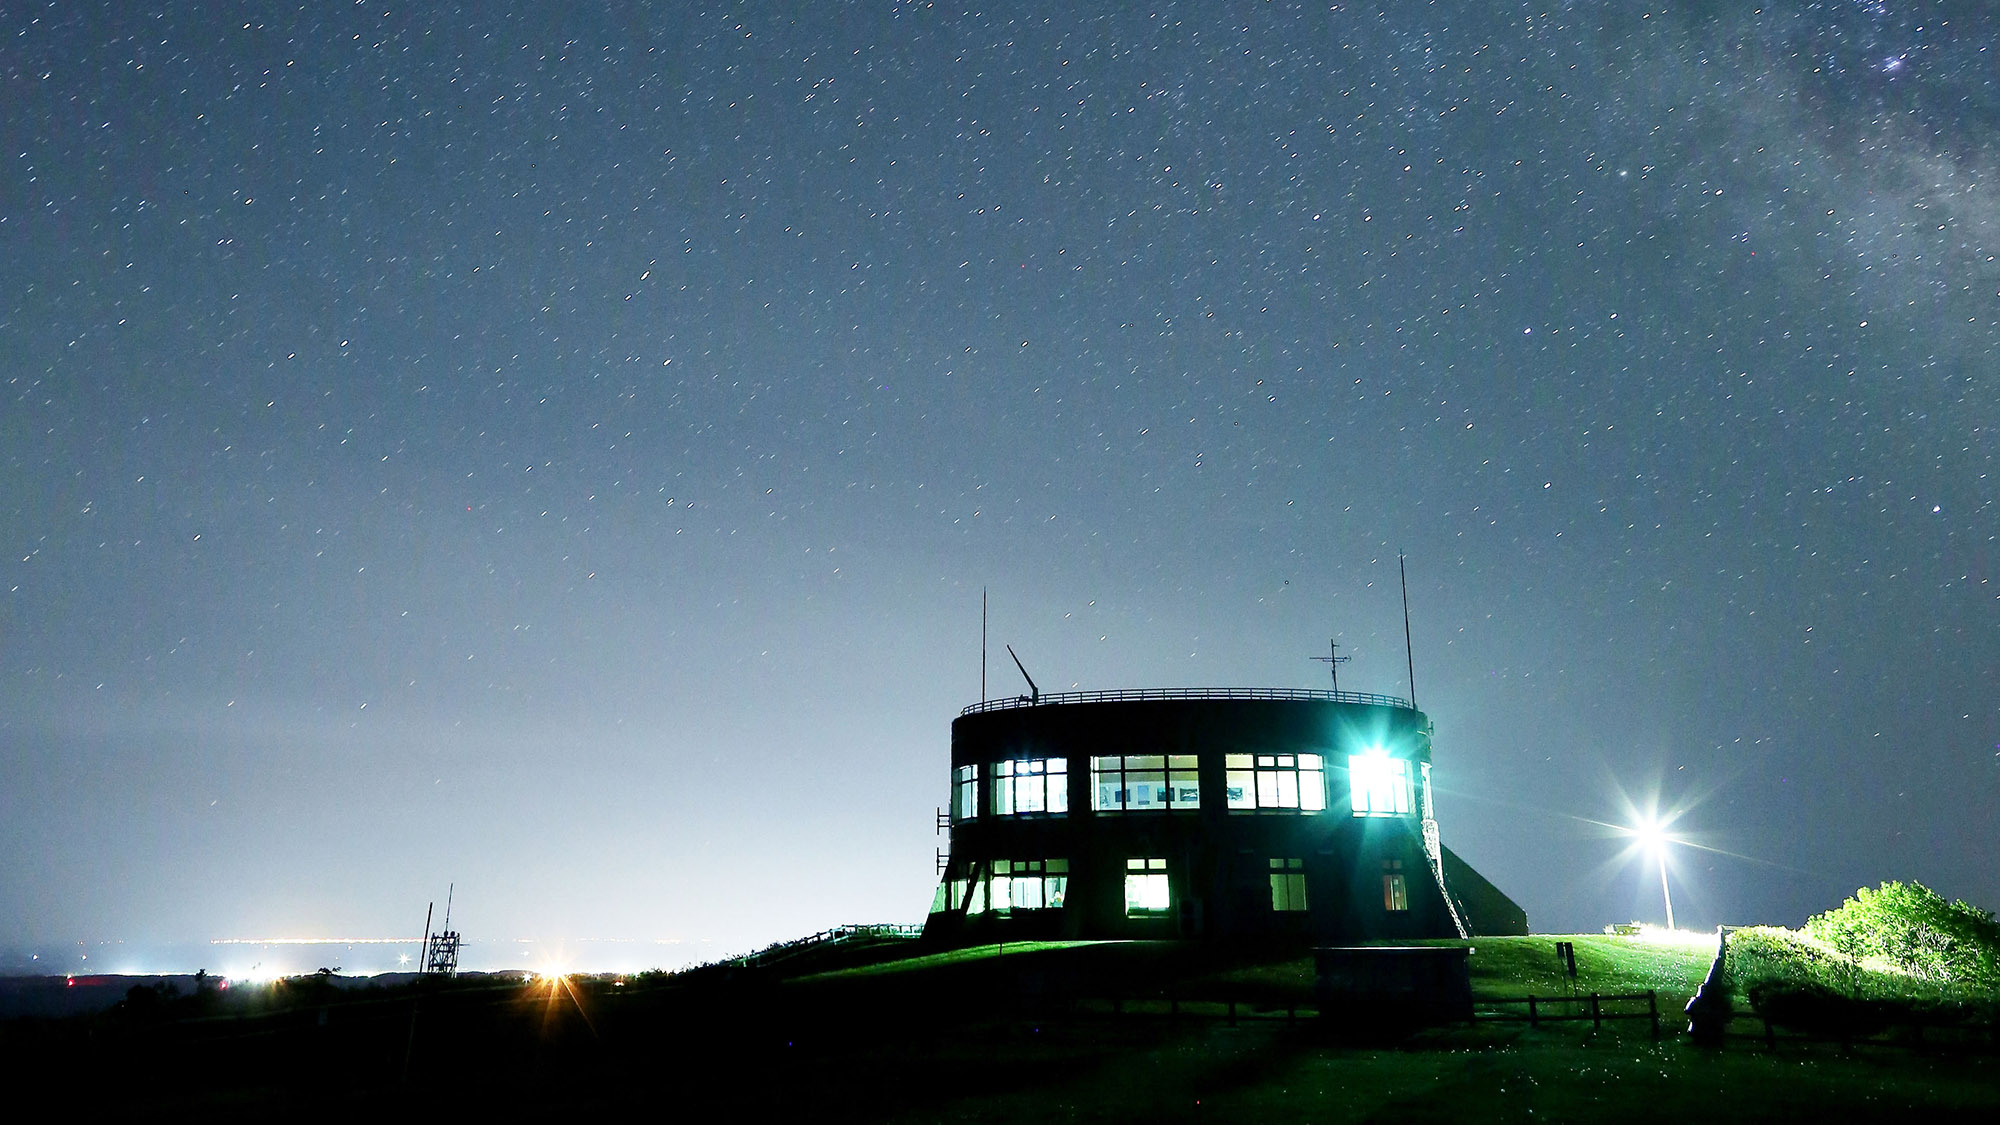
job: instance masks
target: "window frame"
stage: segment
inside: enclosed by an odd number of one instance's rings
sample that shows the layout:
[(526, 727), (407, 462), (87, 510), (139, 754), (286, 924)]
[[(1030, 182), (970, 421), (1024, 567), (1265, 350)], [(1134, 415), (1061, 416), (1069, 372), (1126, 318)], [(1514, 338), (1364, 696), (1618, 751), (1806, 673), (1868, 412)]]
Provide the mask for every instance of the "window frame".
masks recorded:
[(1411, 760), (1377, 751), (1349, 755), (1348, 772), (1352, 815), (1356, 817), (1406, 817), (1415, 815), (1416, 798)]
[(1305, 913), (1309, 910), (1303, 858), (1273, 857), (1268, 860), (1271, 907), (1274, 913), (1285, 914)]
[[(1187, 813), (1199, 811), (1202, 801), (1198, 754), (1109, 754), (1091, 756), (1091, 810), (1094, 814), (1159, 813)], [(1135, 805), (1130, 797), (1137, 787), (1157, 784), (1165, 803)], [(1103, 803), (1107, 780), (1113, 778), (1110, 790), (1119, 795), (1118, 803)], [(1191, 803), (1178, 798), (1183, 790), (1192, 792), (1194, 797)], [(1118, 763), (1109, 767), (1104, 763)]]
[(1317, 815), (1327, 811), (1326, 756), (1316, 753), (1231, 753), (1224, 756), (1224, 799), (1229, 812), (1279, 812), (1297, 815)]
[[(1065, 816), (1069, 811), (1067, 757), (1001, 759), (991, 764), (990, 807), (994, 816)], [(1026, 809), (1021, 807), (1020, 794), (1040, 789), (1042, 808)], [(1036, 767), (1020, 773), (1023, 766)], [(1033, 782), (1024, 786), (1023, 780)]]
[(1385, 913), (1406, 913), (1410, 910), (1408, 885), (1404, 872), (1402, 859), (1383, 860), (1382, 866), (1383, 900)]
[[(1066, 905), (1069, 870), (1067, 857), (1027, 860), (996, 859), (990, 862), (984, 880), (987, 885), (986, 900), (988, 909), (997, 916), (1006, 916), (1018, 911), (1060, 910)], [(1038, 884), (1036, 895), (1041, 905), (1019, 905), (1014, 903), (1014, 886), (1016, 882)], [(999, 889), (1005, 890), (1004, 901)]]
[(953, 777), (951, 820), (956, 823), (978, 819), (980, 809), (978, 797), (980, 776), (980, 766), (975, 763), (955, 767)]
[[(1172, 885), (1166, 859), (1162, 857), (1128, 857), (1126, 863), (1124, 889), (1125, 918), (1157, 918), (1170, 916), (1173, 910)], [(1154, 907), (1135, 904), (1135, 899), (1148, 899), (1156, 888), (1160, 906)]]

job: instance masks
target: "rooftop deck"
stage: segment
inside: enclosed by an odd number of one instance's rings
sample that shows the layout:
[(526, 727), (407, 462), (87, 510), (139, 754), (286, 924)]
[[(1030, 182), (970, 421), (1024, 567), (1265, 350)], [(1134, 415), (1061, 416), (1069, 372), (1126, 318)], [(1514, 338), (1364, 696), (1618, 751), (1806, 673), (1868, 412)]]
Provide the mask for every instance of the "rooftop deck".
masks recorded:
[(1291, 688), (1163, 688), (1047, 693), (1034, 698), (1026, 695), (991, 699), (965, 707), (961, 715), (1034, 706), (1130, 701), (1189, 700), (1279, 700), (1318, 701), (1391, 707), (1413, 710), (1413, 703), (1401, 698), (1371, 693)]

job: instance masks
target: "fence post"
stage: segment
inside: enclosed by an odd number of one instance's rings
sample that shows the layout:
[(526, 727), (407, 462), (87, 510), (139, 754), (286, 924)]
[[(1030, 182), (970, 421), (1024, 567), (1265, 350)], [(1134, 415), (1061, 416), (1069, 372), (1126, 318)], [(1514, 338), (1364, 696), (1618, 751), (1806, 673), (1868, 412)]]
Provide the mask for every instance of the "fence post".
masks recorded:
[(1660, 1035), (1659, 1013), (1657, 1003), (1657, 994), (1655, 990), (1649, 990), (1647, 995), (1652, 1026), (1652, 1036), (1657, 1040)]
[(1589, 996), (1590, 1002), (1591, 1015), (1594, 1030), (1601, 1030), (1601, 1021), (1600, 998), (1599, 993), (1593, 992)]
[(1531, 993), (1527, 998), (1528, 1011), (1531, 1027), (1538, 1027), (1537, 1000)]
[(1232, 1027), (1237, 1026), (1237, 1006), (1235, 998), (1231, 997), (1228, 1001), (1227, 1008), (1227, 1015), (1228, 1025)]

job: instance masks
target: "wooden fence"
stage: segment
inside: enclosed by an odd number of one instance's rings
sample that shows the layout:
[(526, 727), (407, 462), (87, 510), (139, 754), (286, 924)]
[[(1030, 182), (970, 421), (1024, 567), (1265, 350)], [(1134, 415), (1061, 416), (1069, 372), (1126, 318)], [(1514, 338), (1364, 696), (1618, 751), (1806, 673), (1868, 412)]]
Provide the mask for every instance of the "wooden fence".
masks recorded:
[[(1570, 1022), (1588, 1020), (1598, 1029), (1607, 1020), (1650, 1020), (1654, 1039), (1660, 1036), (1660, 1015), (1657, 994), (1654, 990), (1642, 993), (1622, 994), (1604, 994), (1596, 993), (1540, 997), (1533, 995), (1516, 998), (1482, 998), (1476, 1002), (1483, 1011), (1476, 1012), (1475, 1020), (1528, 1022), (1534, 1028), (1545, 1022)], [(1522, 1013), (1491, 1010), (1502, 1006), (1525, 1009)], [(1636, 1005), (1643, 1000), (1645, 1007), (1643, 1011), (1637, 1010)], [(1608, 1004), (1622, 1007), (1607, 1009)]]

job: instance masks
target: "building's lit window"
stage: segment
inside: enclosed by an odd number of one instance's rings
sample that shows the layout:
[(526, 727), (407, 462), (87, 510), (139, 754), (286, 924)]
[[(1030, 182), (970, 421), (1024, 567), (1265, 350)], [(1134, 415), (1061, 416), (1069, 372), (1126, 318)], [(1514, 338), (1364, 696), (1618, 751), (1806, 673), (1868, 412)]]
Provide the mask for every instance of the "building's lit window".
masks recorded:
[(1402, 912), (1409, 910), (1407, 887), (1402, 869), (1402, 860), (1390, 860), (1384, 862), (1382, 875), (1384, 905), (1386, 910), (1392, 912)]
[(1068, 784), (1066, 758), (1003, 760), (993, 765), (992, 805), (995, 815), (1042, 813), (1058, 814), (1068, 812)]
[(997, 860), (971, 863), (971, 878), (960, 872), (941, 883), (933, 898), (932, 913), (962, 910), (968, 916), (991, 911), (1001, 915), (1013, 910), (1053, 909), (1062, 907), (1067, 898), (1068, 864), (1066, 859), (1041, 860)]
[(957, 912), (962, 911), (968, 915), (983, 913), (987, 908), (989, 878), (983, 870), (971, 885), (971, 902), (967, 903), (968, 881), (962, 874), (948, 879), (941, 883), (934, 897), (931, 913), (946, 911)]
[(1410, 815), (1413, 807), (1412, 781), (1408, 761), (1390, 756), (1379, 750), (1349, 757), (1351, 801), (1354, 816), (1389, 816)]
[(1199, 787), (1196, 755), (1128, 755), (1124, 756), (1100, 756), (1092, 758), (1093, 808), (1102, 811), (1137, 811), (1192, 810), (1199, 807)]
[(1068, 870), (1066, 859), (1042, 860), (996, 860), (993, 864), (989, 897), (995, 911), (1046, 909), (1060, 908), (1065, 902)]
[(1309, 812), (1323, 811), (1327, 805), (1324, 760), (1318, 755), (1265, 755), (1231, 754), (1225, 756), (1225, 784), (1228, 808), (1240, 810), (1263, 809), (1290, 809)]
[(1124, 890), (1127, 916), (1163, 915), (1170, 907), (1170, 891), (1165, 858), (1129, 858)]
[(974, 819), (978, 814), (977, 790), (979, 774), (977, 765), (958, 766), (954, 773), (952, 816), (954, 821)]
[(1272, 910), (1282, 912), (1306, 911), (1306, 887), (1302, 858), (1271, 858), (1269, 878)]

